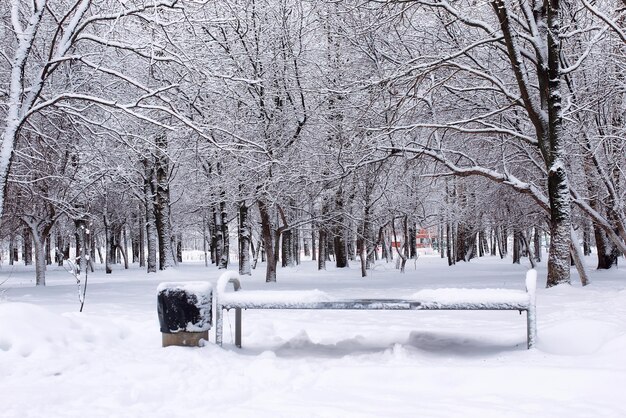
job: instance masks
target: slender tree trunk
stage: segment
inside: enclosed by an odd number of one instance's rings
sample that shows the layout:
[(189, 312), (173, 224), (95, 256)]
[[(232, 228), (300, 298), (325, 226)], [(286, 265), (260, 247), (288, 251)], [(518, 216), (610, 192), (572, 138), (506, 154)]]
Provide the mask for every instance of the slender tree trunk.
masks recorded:
[(15, 239), (13, 235), (10, 236), (9, 245), (9, 265), (14, 265), (16, 251), (17, 249), (15, 245)]
[(389, 254), (388, 248), (385, 237), (386, 235), (386, 231), (385, 233), (386, 228), (385, 226), (381, 226), (379, 230), (379, 244), (381, 248), (381, 258), (384, 258), (387, 263), (388, 263), (390, 259)]
[(33, 264), (33, 259), (32, 255), (33, 247), (33, 238), (31, 234), (30, 229), (24, 227), (23, 232), (23, 246), (22, 257), (26, 266)]
[(202, 225), (203, 235), (203, 248), (205, 264), (205, 267), (208, 267), (209, 263), (209, 254), (208, 245), (209, 239), (208, 232), (206, 215), (203, 215)]
[(534, 229), (533, 239), (534, 245), (534, 253), (535, 261), (537, 262), (541, 262), (541, 248), (540, 229), (536, 227)]
[(249, 209), (245, 202), (239, 202), (239, 226), (238, 241), (239, 263), (239, 275), (251, 275), (250, 255), (251, 233), (251, 227), (249, 219)]
[(55, 261), (59, 267), (63, 266), (63, 255), (62, 251), (63, 245), (63, 241), (61, 233), (59, 232), (58, 228), (56, 228), (55, 235)]
[(520, 235), (521, 233), (517, 227), (515, 227), (513, 231), (513, 263), (516, 264), (520, 264), (521, 258), (521, 239)]
[(300, 265), (301, 261), (300, 242), (300, 228), (296, 227), (292, 228), (292, 252), (294, 261), (296, 265)]
[(271, 219), (267, 205), (263, 199), (259, 199), (257, 203), (260, 217), (264, 248), (267, 261), (266, 274), (266, 282), (276, 282), (276, 258), (274, 253), (272, 231), (273, 227), (272, 226)]
[(409, 256), (412, 260), (417, 258), (417, 249), (416, 230), (416, 226), (414, 222), (411, 222), (410, 226), (408, 229), (408, 240)]
[[(139, 212), (137, 219), (137, 224), (139, 243), (138, 242), (139, 252), (139, 267), (146, 267), (146, 255), (145, 251), (146, 239), (146, 234), (144, 226), (145, 220), (144, 213)], [(140, 207), (141, 210), (141, 204)]]
[(318, 231), (318, 251), (319, 249), (318, 258), (318, 270), (326, 270), (327, 250), (328, 250), (327, 239), (327, 232), (323, 228), (319, 228)]
[(106, 274), (112, 274), (112, 267), (111, 267), (113, 255), (111, 249), (111, 243), (112, 239), (111, 234), (111, 228), (109, 224), (106, 214), (103, 219), (104, 230), (105, 234), (105, 261), (106, 259), (105, 270)]
[(536, 267), (535, 258), (533, 254), (533, 252), (529, 244), (529, 237), (524, 232), (520, 233), (520, 237), (522, 241), (523, 245), (527, 250), (527, 255), (529, 259), (531, 266), (531, 268), (535, 269)]
[(51, 251), (51, 237), (52, 236), (48, 235), (45, 240), (45, 249), (46, 265), (50, 265), (52, 264)]
[(305, 237), (304, 236), (303, 243), (303, 248), (304, 256), (306, 257), (310, 257), (311, 255), (311, 248), (310, 248), (308, 239)]
[(145, 176), (144, 185), (144, 197), (145, 219), (146, 242), (147, 248), (147, 273), (155, 273), (157, 270), (158, 233), (156, 226), (155, 205), (155, 200), (157, 187), (157, 183), (154, 168), (154, 163), (146, 158), (143, 160)]
[[(222, 251), (218, 266), (219, 269), (227, 269), (229, 263), (230, 243), (230, 239), (228, 225), (228, 214), (226, 210), (226, 204), (224, 200), (220, 203), (220, 223), (222, 243)], [(225, 198), (224, 193), (222, 193), (222, 197)]]
[(571, 228), (571, 256), (578, 271), (582, 286), (587, 286), (590, 282), (583, 260), (583, 255), (577, 242), (578, 240), (576, 236), (575, 232), (573, 228)]
[(130, 230), (131, 234), (131, 243), (132, 263), (139, 263), (139, 239), (138, 228), (136, 228), (137, 222), (137, 214), (134, 210), (131, 214)]
[(452, 251), (454, 244), (453, 246), (454, 239), (452, 229), (453, 229), (449, 222), (446, 225), (446, 253), (448, 261), (448, 265), (451, 266), (455, 264), (455, 259)]
[(96, 249), (96, 240), (95, 231), (90, 228), (89, 233), (89, 239), (90, 243), (89, 248), (90, 253), (89, 256), (89, 264), (91, 272), (95, 271)]
[(591, 241), (590, 226), (589, 222), (585, 222), (583, 229), (583, 256), (587, 256), (591, 255)]
[(336, 268), (344, 268), (348, 267), (348, 260), (346, 248), (345, 235), (344, 228), (345, 230), (344, 202), (343, 191), (342, 187), (339, 187), (335, 194), (334, 205), (337, 214), (331, 225), (330, 229), (335, 258)]

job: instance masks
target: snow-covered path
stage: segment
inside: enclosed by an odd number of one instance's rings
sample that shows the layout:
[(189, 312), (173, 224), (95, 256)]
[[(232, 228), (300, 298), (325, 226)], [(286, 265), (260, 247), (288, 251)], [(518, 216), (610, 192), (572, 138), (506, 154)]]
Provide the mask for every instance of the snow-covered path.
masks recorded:
[[(31, 287), (32, 272), (3, 266), (0, 272), (3, 293), (0, 314), (0, 417), (160, 417), (181, 416), (250, 417), (454, 417), (626, 417), (622, 393), (626, 383), (626, 282), (623, 271), (593, 272), (593, 284), (584, 289), (577, 285), (538, 290), (538, 348), (526, 351), (525, 317), (515, 312), (377, 311), (244, 311), (243, 350), (232, 346), (232, 314), (225, 319), (225, 349), (209, 344), (201, 348), (162, 347), (156, 312), (155, 287), (162, 281), (217, 279), (220, 271), (187, 262), (177, 269), (148, 276), (136, 268), (129, 271), (117, 270), (109, 278), (98, 270), (90, 279), (84, 313), (78, 313), (77, 291), (71, 277), (61, 269), (49, 271), (47, 288)], [(426, 288), (445, 287), (491, 287), (523, 289), (525, 267), (491, 257), (448, 268), (440, 258), (423, 257), (402, 276), (390, 265), (378, 264), (371, 277), (361, 279), (357, 268), (317, 273), (310, 261), (296, 268), (279, 271), (277, 285), (264, 284), (261, 269), (242, 281), (245, 288), (318, 289), (346, 296), (393, 297)]]

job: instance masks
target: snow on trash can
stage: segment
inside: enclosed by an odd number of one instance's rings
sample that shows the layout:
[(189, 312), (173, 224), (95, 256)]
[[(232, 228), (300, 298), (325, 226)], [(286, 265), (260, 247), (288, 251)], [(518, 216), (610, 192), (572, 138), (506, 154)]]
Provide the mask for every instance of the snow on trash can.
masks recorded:
[(201, 346), (200, 340), (208, 340), (208, 335), (212, 322), (212, 285), (207, 282), (164, 282), (157, 287), (157, 295), (158, 313), (163, 347), (174, 345), (183, 346)]

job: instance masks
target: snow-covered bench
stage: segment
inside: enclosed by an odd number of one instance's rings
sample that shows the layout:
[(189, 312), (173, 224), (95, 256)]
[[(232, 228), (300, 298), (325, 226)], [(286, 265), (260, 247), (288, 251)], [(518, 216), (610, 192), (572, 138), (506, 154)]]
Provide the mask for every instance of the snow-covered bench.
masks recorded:
[[(215, 320), (216, 344), (222, 345), (223, 329), (223, 310), (236, 309), (235, 328), (235, 345), (241, 348), (241, 309), (296, 309), (373, 310), (508, 310), (525, 311), (527, 315), (527, 344), (529, 349), (534, 346), (536, 338), (536, 313), (535, 306), (536, 270), (529, 270), (526, 276), (526, 290), (502, 289), (464, 289), (454, 288), (421, 290), (402, 299), (336, 299), (324, 292), (318, 290), (302, 291), (261, 290), (255, 291), (238, 291), (242, 288), (236, 272), (226, 272), (219, 278), (215, 295), (216, 311)], [(227, 284), (233, 284), (235, 292), (227, 292)]]

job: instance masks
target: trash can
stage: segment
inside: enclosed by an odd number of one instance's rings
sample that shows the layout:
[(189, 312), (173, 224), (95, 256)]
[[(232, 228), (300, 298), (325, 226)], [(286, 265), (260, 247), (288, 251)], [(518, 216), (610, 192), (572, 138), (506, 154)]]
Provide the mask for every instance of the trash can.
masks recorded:
[(201, 346), (201, 340), (208, 341), (208, 333), (212, 324), (212, 285), (207, 282), (167, 282), (160, 284), (157, 288), (157, 307), (163, 347), (174, 345), (183, 346)]

